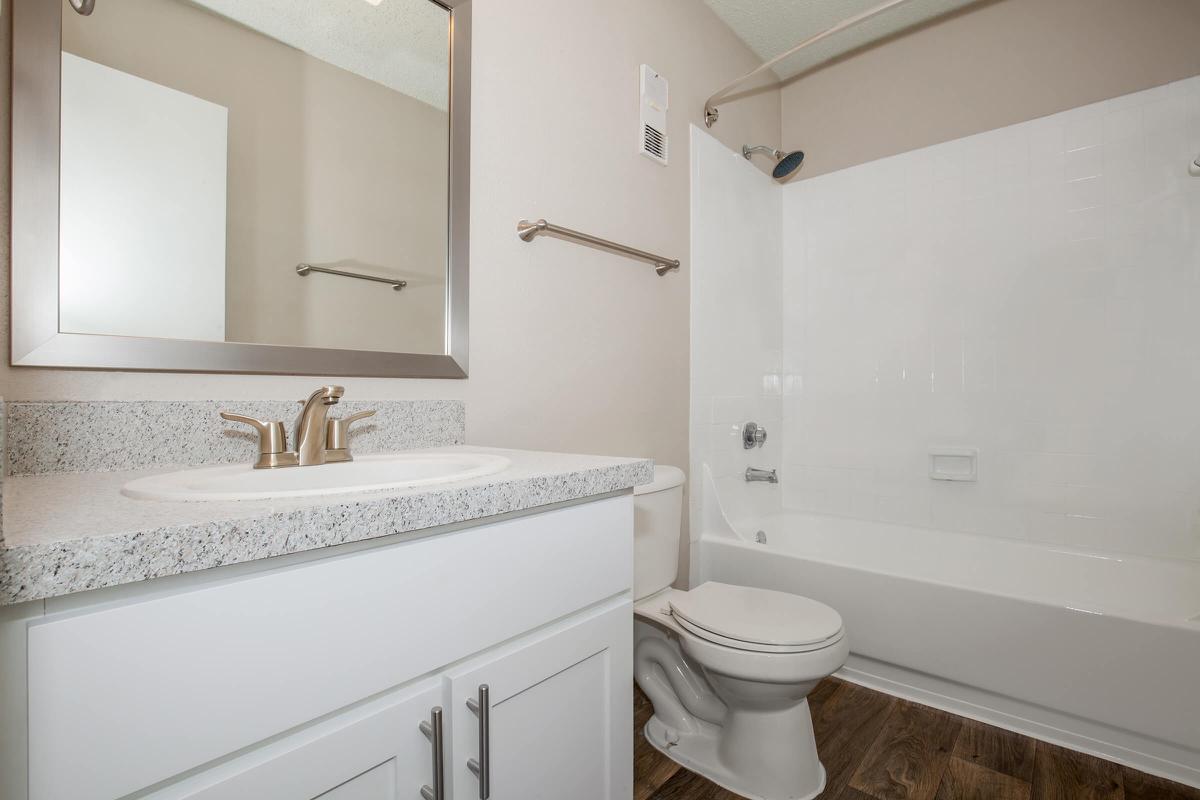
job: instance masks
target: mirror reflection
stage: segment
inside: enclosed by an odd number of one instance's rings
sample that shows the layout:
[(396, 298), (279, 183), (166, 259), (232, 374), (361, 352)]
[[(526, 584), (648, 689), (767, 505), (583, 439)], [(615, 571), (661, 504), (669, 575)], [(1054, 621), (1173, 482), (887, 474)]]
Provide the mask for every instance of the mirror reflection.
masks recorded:
[(449, 145), (449, 12), (428, 0), (98, 0), (91, 16), (81, 16), (62, 0), (60, 268), (60, 330), (64, 332), (417, 353), (445, 353)]

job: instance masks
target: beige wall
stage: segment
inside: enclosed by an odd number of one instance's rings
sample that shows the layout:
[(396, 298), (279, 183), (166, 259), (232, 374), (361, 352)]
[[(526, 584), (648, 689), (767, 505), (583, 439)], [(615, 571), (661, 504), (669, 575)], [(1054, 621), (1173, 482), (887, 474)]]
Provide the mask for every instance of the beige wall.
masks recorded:
[[(90, 17), (64, 13), (63, 46), (69, 52), (227, 107), (229, 111), (226, 340), (259, 343), (418, 352), (442, 352), (444, 337), (448, 120), (446, 112), (320, 60), (220, 16), (177, 0), (123, 0), (100, 4)], [(382, 284), (325, 276), (298, 277), (293, 268), (304, 261), (410, 281), (400, 295)]]
[[(474, 443), (655, 457), (665, 463), (686, 464), (688, 422), (689, 184), (687, 124), (701, 124), (702, 101), (714, 89), (758, 62), (708, 10), (693, 0), (476, 0), (473, 105), (471, 377), (465, 381), (346, 379), (348, 396), (361, 398), (462, 397), (468, 404), (468, 440)], [(299, 398), (320, 378), (122, 373), (19, 369), (0, 369), (0, 394), (10, 399)], [(684, 269), (661, 280), (645, 265), (548, 238), (525, 245), (514, 234), (518, 218), (539, 216), (682, 258)], [(664, 168), (637, 154), (637, 66), (645, 61), (671, 80), (670, 166)], [(728, 107), (715, 134), (729, 145), (779, 139), (779, 96), (767, 94)], [(4, 31), (9, 31), (11, 3), (3, 3)], [(8, 137), (8, 118), (0, 120), (0, 136)], [(0, 69), (9, 70), (6, 40)]]
[(1200, 3), (1195, 0), (991, 0), (914, 32), (894, 38), (796, 78), (782, 90), (782, 125), (784, 145), (806, 150), (803, 178), (1095, 102), (1200, 73)]

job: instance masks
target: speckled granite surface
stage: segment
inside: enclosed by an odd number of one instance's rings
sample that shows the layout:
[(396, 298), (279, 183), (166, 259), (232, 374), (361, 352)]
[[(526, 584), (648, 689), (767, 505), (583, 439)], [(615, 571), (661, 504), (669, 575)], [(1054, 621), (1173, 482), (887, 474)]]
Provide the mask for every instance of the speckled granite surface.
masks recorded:
[(0, 605), (57, 596), (477, 519), (626, 489), (653, 480), (653, 464), (650, 460), (460, 447), (432, 448), (431, 452), (488, 452), (510, 457), (513, 465), (503, 472), (471, 480), (412, 489), (298, 500), (186, 503), (133, 500), (119, 493), (128, 480), (165, 469), (118, 472), (68, 473), (9, 477), (4, 484), (5, 542), (0, 551)]
[[(289, 431), (299, 411), (299, 403), (284, 401), (183, 401), (89, 402), (6, 402), (8, 473), (17, 476), (65, 472), (98, 472), (139, 469), (156, 466), (251, 462), (257, 453), (257, 435), (245, 425), (221, 420), (218, 412), (226, 410), (263, 419), (285, 421)], [(334, 418), (373, 408), (379, 413), (351, 427), (351, 450), (363, 454), (459, 444), (465, 439), (465, 406), (460, 400), (343, 400), (329, 411)]]

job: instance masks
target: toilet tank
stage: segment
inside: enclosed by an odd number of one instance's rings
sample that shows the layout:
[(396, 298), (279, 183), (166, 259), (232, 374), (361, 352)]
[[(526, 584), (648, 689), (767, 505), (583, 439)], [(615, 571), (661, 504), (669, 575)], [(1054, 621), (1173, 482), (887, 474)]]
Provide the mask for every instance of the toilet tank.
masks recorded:
[(671, 585), (677, 576), (682, 514), (684, 473), (677, 467), (656, 464), (652, 483), (635, 487), (634, 492), (635, 519), (634, 523), (635, 545), (634, 557), (635, 561), (634, 592), (635, 600), (648, 596)]

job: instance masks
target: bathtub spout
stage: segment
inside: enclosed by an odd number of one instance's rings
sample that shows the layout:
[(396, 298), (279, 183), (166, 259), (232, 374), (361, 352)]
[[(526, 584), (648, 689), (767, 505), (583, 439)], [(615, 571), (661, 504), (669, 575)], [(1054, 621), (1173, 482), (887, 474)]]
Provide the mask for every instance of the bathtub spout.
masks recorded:
[(726, 714), (726, 706), (715, 694), (700, 671), (691, 664), (666, 640), (652, 637), (644, 639), (637, 644), (635, 658), (635, 678), (638, 685), (651, 701), (655, 715), (668, 727), (683, 733), (696, 733), (700, 729), (695, 719), (721, 726)]
[(779, 481), (776, 469), (763, 469), (751, 467), (747, 467), (744, 475), (746, 482), (765, 482), (773, 484), (777, 484)]

